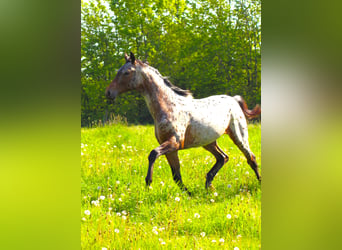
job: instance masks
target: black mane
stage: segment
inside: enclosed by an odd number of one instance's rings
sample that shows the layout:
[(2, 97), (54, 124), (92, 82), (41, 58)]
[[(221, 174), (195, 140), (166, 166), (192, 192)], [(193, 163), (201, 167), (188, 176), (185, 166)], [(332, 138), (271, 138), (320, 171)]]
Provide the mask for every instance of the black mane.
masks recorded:
[(163, 79), (165, 85), (170, 88), (177, 94), (185, 97), (189, 96), (192, 97), (192, 93), (188, 90), (184, 90), (172, 84), (167, 77), (163, 77), (159, 72), (158, 70), (146, 64), (146, 66), (147, 66), (151, 69), (159, 76)]
[(165, 84), (167, 86), (173, 90), (173, 91), (179, 95), (187, 97), (188, 96), (192, 96), (191, 92), (188, 90), (184, 90), (174, 85), (170, 82), (168, 78), (164, 77), (162, 77)]

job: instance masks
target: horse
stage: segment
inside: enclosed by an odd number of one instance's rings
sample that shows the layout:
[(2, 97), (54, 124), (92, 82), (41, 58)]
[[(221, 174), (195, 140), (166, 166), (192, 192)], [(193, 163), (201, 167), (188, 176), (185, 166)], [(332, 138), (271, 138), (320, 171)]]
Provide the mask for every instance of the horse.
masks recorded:
[(253, 110), (249, 110), (245, 101), (241, 96), (216, 95), (201, 99), (194, 99), (190, 91), (181, 89), (170, 82), (167, 77), (163, 77), (158, 70), (135, 58), (134, 54), (131, 51), (129, 57), (125, 52), (125, 58), (126, 62), (118, 71), (114, 79), (106, 89), (105, 94), (110, 104), (113, 103), (116, 97), (125, 92), (132, 90), (136, 90), (142, 94), (145, 100), (150, 113), (154, 121), (156, 139), (161, 145), (151, 151), (148, 157), (149, 162), (147, 175), (145, 179), (147, 187), (152, 184), (153, 167), (154, 163), (158, 157), (165, 155), (172, 171), (172, 175), (174, 180), (183, 191), (187, 191), (190, 196), (191, 194), (183, 183), (180, 171), (180, 165), (177, 151), (195, 147), (202, 147), (214, 155), (216, 162), (206, 176), (205, 188), (207, 189), (212, 186), (213, 179), (217, 173), (229, 159), (228, 155), (218, 146), (217, 139), (224, 134), (228, 134), (232, 140), (245, 156), (249, 165), (253, 169), (258, 180), (261, 180), (255, 155), (250, 149), (248, 139), (248, 131), (246, 118), (251, 119), (257, 117), (261, 114), (261, 109), (259, 105), (256, 105)]

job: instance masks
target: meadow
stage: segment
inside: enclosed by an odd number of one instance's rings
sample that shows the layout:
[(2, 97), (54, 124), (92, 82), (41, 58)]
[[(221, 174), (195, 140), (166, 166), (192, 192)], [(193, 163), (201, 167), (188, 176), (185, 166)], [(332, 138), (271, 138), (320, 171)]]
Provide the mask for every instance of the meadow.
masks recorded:
[[(184, 183), (192, 194), (191, 198), (180, 190), (173, 180), (170, 168), (164, 155), (157, 159), (154, 168), (153, 181), (150, 188), (146, 188), (145, 184), (148, 162), (147, 158), (151, 150), (159, 145), (154, 136), (154, 128), (150, 125), (143, 125), (130, 126), (119, 123), (114, 125), (81, 129), (81, 249), (241, 249), (261, 249), (261, 186), (243, 155), (227, 135), (222, 136), (218, 141), (219, 146), (229, 155), (229, 161), (218, 173), (213, 182), (214, 189), (207, 191), (205, 187), (205, 176), (215, 162), (215, 158), (208, 152), (202, 148), (196, 148), (179, 151), (182, 178)], [(259, 166), (261, 166), (261, 129), (260, 124), (249, 124), (249, 137), (250, 147), (256, 156)]]

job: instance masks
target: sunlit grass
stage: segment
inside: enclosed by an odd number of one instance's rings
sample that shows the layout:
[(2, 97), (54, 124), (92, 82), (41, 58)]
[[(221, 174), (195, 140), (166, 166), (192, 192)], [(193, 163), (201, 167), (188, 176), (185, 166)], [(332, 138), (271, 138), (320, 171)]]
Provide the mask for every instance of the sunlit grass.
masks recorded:
[[(175, 249), (181, 248), (190, 249), (232, 249), (236, 247), (240, 249), (260, 249), (261, 209), (261, 189), (252, 169), (248, 165), (244, 157), (227, 135), (221, 137), (218, 142), (221, 147), (229, 156), (229, 161), (219, 172), (213, 182), (215, 190), (205, 191), (205, 176), (215, 162), (215, 158), (202, 148), (191, 149), (179, 151), (183, 181), (193, 195), (192, 198), (182, 192), (173, 181), (170, 168), (164, 155), (156, 160), (151, 188), (147, 189), (145, 183), (148, 162), (147, 158), (151, 150), (158, 146), (154, 133), (154, 126), (130, 126), (118, 124), (113, 126), (81, 130), (81, 177), (81, 239), (82, 249), (156, 249), (160, 248)], [(250, 144), (260, 166), (261, 147), (260, 142), (260, 125), (249, 124)]]

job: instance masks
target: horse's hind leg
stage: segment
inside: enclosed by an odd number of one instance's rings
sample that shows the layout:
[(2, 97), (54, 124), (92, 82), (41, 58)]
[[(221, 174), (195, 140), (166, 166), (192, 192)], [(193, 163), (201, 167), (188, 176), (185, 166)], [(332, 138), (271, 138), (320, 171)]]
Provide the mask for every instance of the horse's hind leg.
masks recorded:
[(165, 155), (167, 159), (172, 171), (172, 175), (174, 180), (181, 189), (188, 192), (189, 195), (192, 195), (191, 194), (187, 189), (183, 183), (180, 171), (180, 165), (178, 155), (178, 151), (174, 151)]
[(248, 141), (248, 133), (247, 124), (244, 120), (239, 122), (236, 120), (230, 124), (227, 130), (227, 132), (230, 137), (246, 157), (248, 163), (254, 171), (258, 180), (260, 181), (261, 179), (258, 169), (258, 167), (255, 156), (250, 149)]
[(228, 163), (229, 158), (218, 146), (216, 141), (213, 142), (203, 147), (214, 155), (216, 159), (216, 163), (215, 164), (212, 168), (207, 174), (206, 179), (206, 186), (205, 184), (206, 189), (211, 186), (211, 183), (213, 179), (216, 175), (217, 173), (222, 167), (227, 161)]

